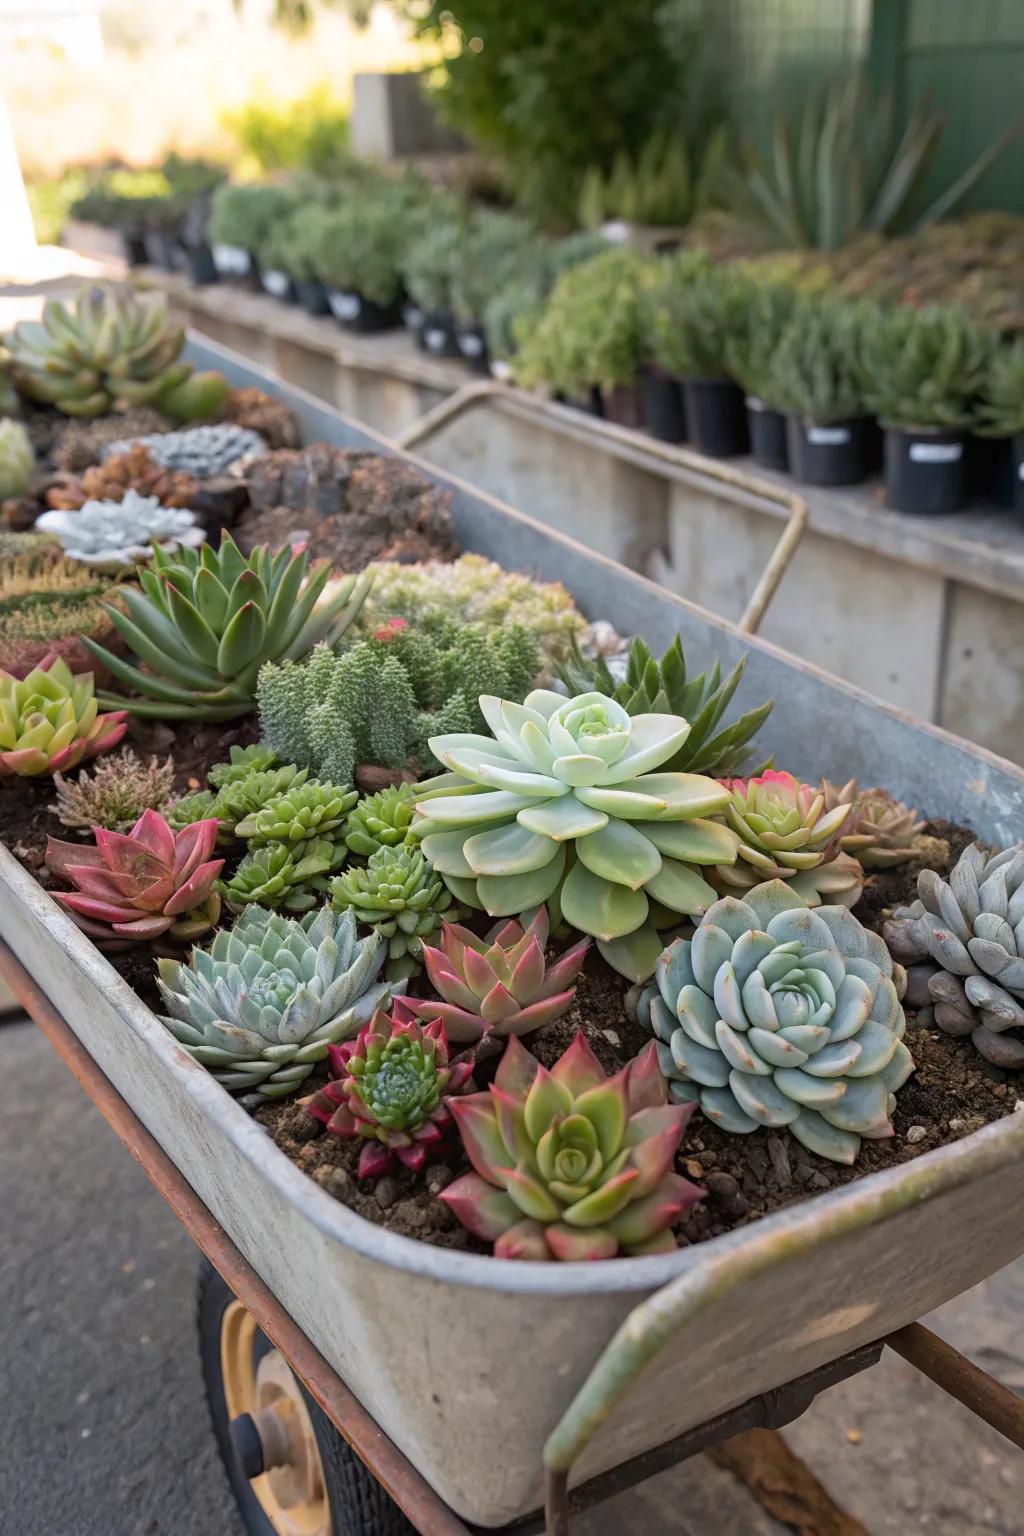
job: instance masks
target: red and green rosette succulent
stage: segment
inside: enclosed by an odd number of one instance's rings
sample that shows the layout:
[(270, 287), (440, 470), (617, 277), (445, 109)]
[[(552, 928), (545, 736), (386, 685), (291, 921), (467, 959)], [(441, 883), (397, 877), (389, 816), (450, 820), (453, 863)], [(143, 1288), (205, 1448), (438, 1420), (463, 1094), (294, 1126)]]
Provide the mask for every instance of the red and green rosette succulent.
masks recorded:
[(441, 947), (423, 945), (422, 954), (429, 979), (443, 1000), (406, 998), (406, 1005), (421, 1018), (441, 1017), (452, 1041), (475, 1042), (487, 1034), (497, 1037), (524, 1036), (560, 1018), (570, 1006), (576, 991), (571, 985), (581, 970), (590, 942), (587, 938), (566, 951), (549, 966), (544, 957), (550, 922), (546, 907), (541, 906), (526, 929), (513, 919), (499, 927), (489, 940), (482, 940), (462, 925), (443, 922)]
[(388, 1171), (396, 1161), (417, 1172), (439, 1148), (452, 1122), (446, 1099), (472, 1088), (472, 1063), (450, 1063), (445, 1027), (439, 1017), (423, 1027), (403, 1008), (402, 999), (395, 999), (392, 1016), (379, 1009), (354, 1040), (327, 1048), (331, 1081), (302, 1103), (307, 1112), (341, 1138), (365, 1137), (357, 1171), (360, 1178), (373, 1179)]
[(670, 1251), (676, 1246), (669, 1227), (683, 1211), (703, 1197), (703, 1191), (673, 1171), (675, 1154), (693, 1106), (670, 1104), (653, 1043), (612, 1078), (608, 1079), (581, 1032), (549, 1072), (514, 1037), (509, 1040), (491, 1089), (449, 1103), (473, 1171), (457, 1179), (441, 1195), (471, 1234), (494, 1245), (495, 1257), (530, 1260), (587, 1260)]
[(210, 858), (215, 846), (219, 824), (215, 818), (194, 822), (176, 834), (161, 814), (148, 808), (125, 835), (98, 827), (93, 847), (49, 837), (44, 861), (52, 873), (78, 888), (71, 892), (53, 891), (54, 898), (66, 908), (80, 928), (98, 941), (151, 940), (162, 936), (189, 943), (207, 933), (219, 919), (221, 902), (214, 889), (224, 861)]

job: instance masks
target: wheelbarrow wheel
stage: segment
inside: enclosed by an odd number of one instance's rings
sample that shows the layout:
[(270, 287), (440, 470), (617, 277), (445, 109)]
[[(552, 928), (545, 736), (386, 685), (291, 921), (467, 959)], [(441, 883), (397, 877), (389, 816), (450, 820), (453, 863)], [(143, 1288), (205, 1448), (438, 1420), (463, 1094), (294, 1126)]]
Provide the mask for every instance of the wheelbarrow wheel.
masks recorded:
[(200, 1270), (197, 1300), (197, 1321), (202, 1371), (217, 1445), (249, 1536), (416, 1536), (412, 1525), (330, 1422), (216, 1270), (204, 1259)]

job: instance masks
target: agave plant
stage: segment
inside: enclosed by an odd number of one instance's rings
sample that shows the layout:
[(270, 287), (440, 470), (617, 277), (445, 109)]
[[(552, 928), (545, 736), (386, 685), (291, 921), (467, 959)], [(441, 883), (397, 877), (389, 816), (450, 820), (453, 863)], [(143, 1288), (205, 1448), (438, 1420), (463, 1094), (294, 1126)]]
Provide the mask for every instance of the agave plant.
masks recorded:
[(181, 548), (196, 548), (205, 540), (205, 531), (197, 525), (195, 513), (188, 509), (162, 506), (155, 496), (144, 496), (129, 488), (121, 500), (87, 500), (78, 511), (48, 511), (37, 519), (36, 526), (56, 539), (69, 559), (80, 561), (100, 570), (115, 571), (150, 559), (155, 542), (163, 554), (171, 554)]
[(44, 861), (53, 874), (78, 888), (72, 892), (53, 892), (55, 899), (68, 909), (80, 929), (100, 941), (169, 939), (187, 943), (207, 932), (219, 919), (221, 902), (214, 888), (224, 860), (211, 858), (219, 827), (214, 819), (193, 823), (176, 834), (158, 812), (147, 808), (126, 835), (97, 827), (94, 847), (49, 837)]
[[(720, 663), (716, 658), (710, 672), (689, 678), (680, 635), (676, 636), (659, 662), (641, 638), (634, 638), (629, 645), (625, 676), (618, 681), (600, 654), (593, 659), (584, 657), (574, 636), (569, 659), (558, 668), (558, 674), (571, 695), (595, 691), (613, 699), (632, 716), (654, 712), (680, 716), (690, 722), (690, 730), (682, 746), (663, 766), (663, 771), (700, 773), (722, 777), (740, 772), (750, 755), (748, 744), (769, 715), (774, 701), (766, 701), (721, 730), (717, 728), (743, 676), (748, 658), (742, 657), (723, 683)], [(760, 773), (772, 765), (770, 758), (752, 772)]]
[(854, 806), (844, 801), (827, 811), (824, 794), (786, 772), (769, 770), (756, 778), (726, 781), (730, 797), (724, 818), (740, 839), (736, 863), (716, 867), (712, 879), (722, 893), (743, 892), (765, 881), (785, 880), (808, 905), (816, 905), (826, 896), (852, 908), (863, 889), (863, 871), (856, 859), (841, 851), (841, 839), (853, 830)]
[(918, 900), (896, 910), (883, 929), (886, 942), (896, 959), (908, 965), (926, 964), (925, 978), (934, 1007), (919, 1014), (919, 1022), (932, 1022), (951, 1036), (971, 1035), (975, 1046), (986, 1059), (1003, 1068), (1024, 1070), (1024, 844), (1017, 844), (989, 857), (974, 843), (965, 850), (945, 882), (934, 870), (922, 870), (918, 877)]
[(63, 659), (51, 652), (22, 679), (0, 669), (0, 776), (29, 776), (65, 771), (118, 745), (127, 730), (126, 711), (99, 714), (94, 692), (93, 673), (73, 674)]
[(849, 830), (842, 834), (840, 844), (843, 851), (857, 858), (865, 869), (880, 869), (894, 867), (915, 857), (924, 824), (915, 811), (896, 799), (886, 789), (875, 787), (860, 792), (855, 778), (840, 787), (824, 778), (819, 785), (826, 811), (832, 811), (841, 805), (853, 806)]
[(310, 563), (307, 555), (286, 546), (274, 553), (259, 546), (246, 559), (228, 533), (223, 531), (218, 552), (208, 545), (169, 556), (154, 549), (151, 569), (139, 571), (141, 592), (127, 586), (119, 594), (125, 611), (111, 607), (108, 612), (119, 633), (147, 670), (131, 664), (94, 642), (85, 643), (118, 681), (143, 697), (126, 699), (104, 696), (104, 701), (121, 704), (134, 714), (172, 719), (228, 720), (254, 709), (257, 673), (264, 662), (304, 656), (319, 640), (334, 645), (357, 615), (373, 578), (350, 576), (329, 586), (330, 562)]
[(240, 911), (251, 904), (298, 913), (306, 912), (319, 903), (328, 891), (328, 877), (338, 869), (344, 857), (344, 849), (328, 838), (312, 838), (296, 845), (274, 842), (252, 849), (242, 860), (229, 881), (221, 883), (221, 893), (232, 911)]
[(675, 939), (658, 962), (655, 983), (638, 997), (638, 1017), (656, 1035), (658, 1056), (676, 1102), (699, 1102), (704, 1113), (728, 1132), (744, 1134), (761, 1127), (785, 1127), (813, 1153), (850, 1165), (860, 1149), (860, 1137), (890, 1137), (895, 1093), (915, 1067), (903, 1040), (905, 1020), (900, 1001), (907, 979), (878, 936), (863, 928), (844, 907), (828, 906), (810, 911), (788, 883), (773, 881), (752, 889), (742, 901), (728, 896), (709, 908), (690, 939)]
[(193, 370), (178, 358), (186, 339), (183, 328), (171, 322), (166, 296), (156, 293), (136, 294), (129, 289), (94, 287), (82, 289), (72, 301), (51, 298), (44, 304), (41, 321), (21, 321), (6, 338), (14, 381), (20, 392), (71, 416), (103, 416), (118, 400), (135, 405), (159, 401), (184, 383)]
[(394, 980), (411, 976), (418, 970), (423, 939), (439, 929), (444, 914), (452, 909), (452, 897), (422, 852), (416, 847), (399, 846), (394, 848), (384, 847), (372, 855), (365, 867), (352, 866), (331, 882), (331, 899), (336, 909), (351, 908), (360, 922), (370, 925), (388, 941), (387, 974)]
[(657, 770), (683, 747), (691, 729), (685, 719), (665, 712), (630, 715), (620, 704), (596, 691), (571, 698), (537, 689), (520, 705), (484, 695), (479, 704), (494, 737), (460, 734), (430, 738), (431, 751), (452, 771), (420, 785), (414, 827), (428, 858), (458, 899), (498, 917), (513, 915), (548, 901), (555, 915), (595, 938), (608, 961), (637, 981), (650, 975), (661, 946), (654, 927), (703, 910), (716, 896), (694, 865), (727, 863), (736, 856), (737, 834), (704, 818), (727, 807), (730, 790), (701, 775)]
[(608, 1080), (581, 1031), (549, 1072), (513, 1037), (509, 1040), (490, 1091), (452, 1100), (449, 1105), (474, 1171), (456, 1180), (440, 1195), (472, 1235), (494, 1244), (495, 1257), (531, 1260), (587, 1260), (670, 1251), (676, 1246), (669, 1229), (678, 1216), (704, 1195), (700, 1189), (672, 1171), (675, 1153), (693, 1106), (669, 1104), (653, 1043), (615, 1076)]
[(545, 907), (541, 906), (526, 929), (513, 920), (499, 926), (488, 940), (481, 940), (464, 926), (443, 922), (440, 948), (423, 944), (423, 959), (430, 982), (443, 1000), (406, 998), (405, 1005), (421, 1019), (441, 1018), (452, 1041), (479, 1041), (486, 1034), (496, 1037), (524, 1036), (564, 1016), (576, 993), (571, 985), (581, 970), (589, 945), (589, 939), (576, 944), (548, 967), (544, 961), (550, 921)]
[(375, 934), (359, 941), (351, 914), (334, 915), (327, 907), (296, 920), (250, 906), (229, 931), (220, 929), (208, 950), (194, 949), (189, 964), (165, 959), (158, 962), (160, 990), (170, 1015), (163, 1020), (178, 1041), (230, 1091), (254, 1091), (259, 1098), (278, 1098), (294, 1092), (333, 1044), (354, 1034), (387, 999), (388, 985), (378, 979), (385, 948)]
[(415, 798), (413, 787), (405, 782), (395, 786), (390, 786), (360, 799), (349, 815), (345, 831), (346, 844), (352, 853), (368, 858), (382, 847), (395, 847), (408, 841), (414, 812)]
[(235, 835), (256, 847), (275, 842), (293, 846), (315, 838), (332, 837), (338, 842), (349, 812), (358, 799), (358, 793), (317, 779), (291, 786), (265, 803), (262, 807), (235, 824)]
[(301, 1102), (308, 1113), (341, 1138), (365, 1138), (358, 1165), (358, 1178), (373, 1180), (391, 1169), (396, 1161), (413, 1171), (419, 1171), (440, 1148), (453, 1121), (446, 1100), (473, 1088), (471, 1063), (450, 1063), (445, 1027), (438, 1017), (422, 1028), (403, 1007), (403, 999), (395, 999), (392, 1017), (379, 1008), (354, 1041), (328, 1047), (331, 1079), (324, 1088)]

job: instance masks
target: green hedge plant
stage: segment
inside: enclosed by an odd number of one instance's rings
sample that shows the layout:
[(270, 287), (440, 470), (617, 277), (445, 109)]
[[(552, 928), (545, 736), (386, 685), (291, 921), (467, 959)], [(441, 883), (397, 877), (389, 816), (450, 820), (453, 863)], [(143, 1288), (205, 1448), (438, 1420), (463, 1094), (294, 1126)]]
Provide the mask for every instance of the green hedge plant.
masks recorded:
[(1024, 433), (1024, 337), (1013, 342), (1000, 345), (993, 351), (982, 390), (979, 412), (979, 430), (984, 436), (1001, 437), (1013, 437)]
[(697, 379), (718, 379), (728, 376), (728, 339), (740, 326), (750, 295), (750, 280), (738, 266), (716, 266), (703, 251), (686, 251), (659, 261), (656, 276), (644, 293), (642, 304), (643, 345), (647, 361), (681, 377)]
[(644, 344), (641, 317), (642, 297), (658, 262), (630, 248), (612, 248), (566, 271), (556, 283), (548, 305), (523, 342), (516, 374), (527, 387), (540, 387), (577, 398), (596, 385), (605, 389), (633, 384), (643, 359)]
[(792, 303), (789, 318), (766, 365), (761, 396), (770, 407), (815, 424), (828, 424), (864, 416), (866, 405), (860, 357), (859, 305), (831, 296), (801, 296)]
[(916, 309), (909, 306), (884, 307), (864, 304), (857, 309), (857, 334), (865, 404), (887, 427), (958, 430), (970, 428), (977, 418), (978, 402), (986, 385), (995, 348), (995, 336), (957, 305), (934, 305)]

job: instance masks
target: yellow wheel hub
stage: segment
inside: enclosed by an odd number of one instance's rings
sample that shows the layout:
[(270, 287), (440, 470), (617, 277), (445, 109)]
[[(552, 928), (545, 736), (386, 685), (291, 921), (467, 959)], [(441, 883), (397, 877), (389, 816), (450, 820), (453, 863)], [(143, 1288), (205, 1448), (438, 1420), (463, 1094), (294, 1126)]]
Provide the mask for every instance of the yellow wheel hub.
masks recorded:
[(256, 1424), (263, 1449), (264, 1472), (249, 1484), (278, 1536), (331, 1536), (331, 1519), (321, 1458), (309, 1413), (297, 1381), (285, 1358), (273, 1348), (255, 1364), (254, 1348), (259, 1331), (256, 1322), (237, 1299), (226, 1308), (221, 1325), (221, 1365), (229, 1420), (248, 1413)]

